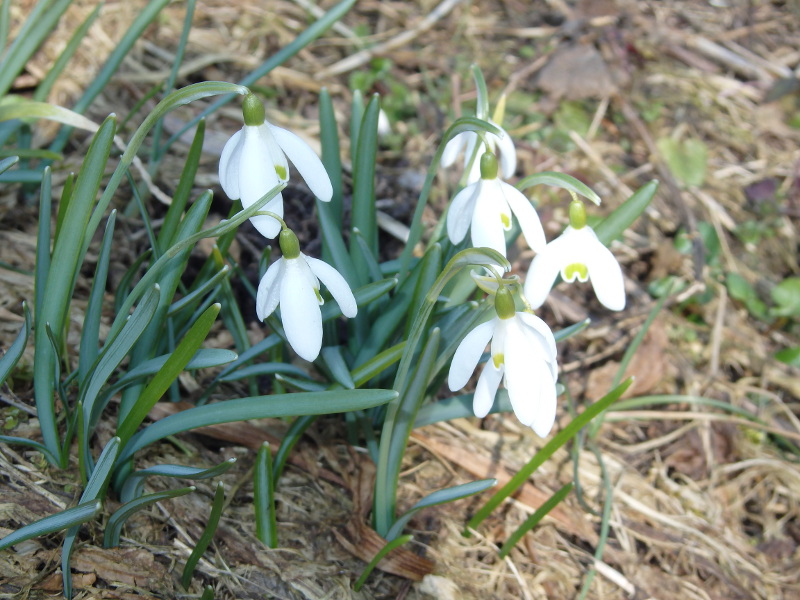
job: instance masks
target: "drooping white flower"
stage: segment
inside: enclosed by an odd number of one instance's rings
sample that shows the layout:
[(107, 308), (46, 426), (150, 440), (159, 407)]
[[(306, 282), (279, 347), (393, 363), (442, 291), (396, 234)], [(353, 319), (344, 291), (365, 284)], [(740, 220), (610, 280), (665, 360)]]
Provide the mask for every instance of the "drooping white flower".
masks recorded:
[(464, 157), (464, 169), (468, 168), (472, 159), (476, 144), (479, 144), (477, 159), (473, 161), (466, 180), (468, 184), (476, 182), (480, 179), (480, 157), (486, 152), (490, 152), (499, 156), (501, 171), (504, 178), (509, 178), (514, 175), (516, 168), (516, 151), (510, 135), (501, 127), (489, 119), (488, 122), (500, 129), (501, 135), (490, 133), (485, 133), (486, 145), (481, 141), (477, 133), (472, 131), (462, 132), (453, 137), (446, 145), (440, 160), (440, 165), (445, 168), (454, 164), (459, 154), (463, 151)]
[(578, 280), (582, 282), (590, 281), (598, 299), (607, 309), (618, 311), (624, 309), (626, 302), (623, 274), (619, 264), (611, 251), (602, 244), (593, 229), (586, 224), (585, 210), (582, 203), (576, 200), (570, 205), (570, 224), (561, 236), (549, 243), (532, 261), (525, 282), (524, 293), (533, 308), (538, 308), (543, 304), (559, 273), (566, 282)]
[[(332, 197), (332, 183), (320, 159), (307, 143), (295, 134), (266, 122), (262, 103), (252, 94), (248, 94), (243, 102), (244, 127), (232, 136), (225, 145), (220, 158), (219, 175), (221, 186), (230, 199), (241, 199), (244, 208), (248, 208), (278, 184), (288, 180), (289, 172), (287, 157), (293, 163), (316, 197), (323, 201), (330, 201)], [(270, 216), (257, 215), (250, 219), (258, 231), (267, 238), (275, 238), (281, 230), (280, 222)], [(283, 216), (283, 196), (279, 193), (264, 206), (264, 210)]]
[(467, 384), (487, 344), (491, 343), (491, 356), (483, 368), (473, 396), (473, 411), (477, 417), (484, 417), (490, 411), (501, 380), (507, 390), (515, 414), (524, 425), (529, 426), (541, 437), (545, 437), (551, 429), (555, 419), (556, 407), (557, 356), (554, 336), (548, 326), (539, 318), (526, 312), (515, 312), (512, 296), (506, 287), (498, 289), (496, 300), (497, 317), (473, 329), (458, 346), (451, 363), (448, 380), (450, 391), (459, 390)]
[(490, 153), (484, 153), (481, 157), (481, 178), (476, 182), (466, 187), (455, 196), (448, 210), (446, 224), (448, 236), (454, 244), (460, 243), (470, 229), (472, 245), (476, 247), (489, 247), (506, 256), (505, 232), (512, 228), (512, 212), (519, 222), (523, 235), (531, 248), (538, 252), (545, 248), (546, 242), (545, 236), (539, 217), (531, 203), (519, 190), (499, 179), (497, 175), (498, 167), (496, 158)]
[(315, 361), (321, 349), (323, 333), (320, 305), (324, 303), (319, 291), (321, 281), (328, 289), (338, 304), (343, 315), (353, 319), (357, 313), (357, 304), (349, 285), (338, 271), (323, 261), (307, 256), (299, 251), (299, 244), (292, 230), (284, 229), (280, 234), (279, 241), (283, 256), (270, 266), (261, 280), (257, 291), (256, 308), (258, 318), (263, 321), (280, 305), (281, 317), (288, 342), (299, 356), (308, 361)]

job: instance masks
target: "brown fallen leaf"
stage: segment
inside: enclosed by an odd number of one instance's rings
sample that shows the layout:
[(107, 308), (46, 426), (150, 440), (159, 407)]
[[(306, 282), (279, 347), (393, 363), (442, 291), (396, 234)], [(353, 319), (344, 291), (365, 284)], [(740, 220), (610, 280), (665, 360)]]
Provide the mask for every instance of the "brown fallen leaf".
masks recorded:
[(170, 579), (167, 571), (164, 566), (155, 561), (154, 555), (145, 549), (137, 548), (110, 548), (106, 549), (92, 546), (85, 546), (76, 551), (72, 559), (72, 569), (79, 572), (96, 575), (100, 579), (109, 583), (121, 583), (125, 585), (151, 589), (163, 586), (164, 582)]

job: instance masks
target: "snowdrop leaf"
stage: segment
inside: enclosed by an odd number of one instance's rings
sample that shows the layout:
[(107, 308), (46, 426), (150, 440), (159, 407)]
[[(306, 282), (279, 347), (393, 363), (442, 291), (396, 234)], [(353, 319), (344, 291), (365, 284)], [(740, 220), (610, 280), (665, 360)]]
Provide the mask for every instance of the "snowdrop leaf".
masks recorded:
[(524, 178), (516, 185), (516, 189), (523, 190), (536, 185), (547, 185), (568, 190), (585, 197), (597, 205), (601, 204), (601, 199), (593, 190), (583, 183), (572, 176), (562, 173), (556, 172), (544, 171)]

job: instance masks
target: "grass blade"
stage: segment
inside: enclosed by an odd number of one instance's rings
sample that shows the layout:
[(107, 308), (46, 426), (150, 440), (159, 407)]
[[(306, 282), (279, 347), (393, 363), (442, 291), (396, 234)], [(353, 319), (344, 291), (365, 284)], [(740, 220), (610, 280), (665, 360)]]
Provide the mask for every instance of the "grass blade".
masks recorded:
[(565, 498), (573, 488), (573, 483), (571, 482), (562, 487), (556, 492), (536, 510), (533, 514), (528, 517), (518, 529), (514, 531), (504, 543), (499, 554), (499, 558), (505, 558), (511, 550), (525, 534), (538, 524), (549, 512)]
[(589, 406), (556, 435), (485, 504), (468, 523), (468, 528), (474, 529), (496, 508), (507, 498), (512, 494), (559, 448), (572, 438), (595, 417), (604, 411), (624, 393), (632, 383), (634, 379), (630, 378), (602, 398)]
[(254, 505), (256, 525), (256, 534), (260, 541), (271, 548), (276, 548), (278, 544), (277, 535), (277, 528), (274, 498), (274, 488), (275, 484), (273, 476), (272, 457), (269, 442), (264, 442), (258, 451), (256, 461), (254, 475)]
[(412, 540), (414, 536), (408, 535), (403, 535), (387, 543), (373, 558), (365, 568), (361, 575), (354, 585), (352, 589), (358, 593), (368, 577), (380, 561), (390, 552), (396, 548)]
[(181, 582), (184, 588), (188, 590), (189, 585), (196, 566), (205, 551), (208, 547), (215, 533), (222, 511), (224, 504), (224, 485), (220, 482), (217, 486), (208, 522), (202, 534), (187, 560), (182, 576)]
[(117, 434), (122, 440), (124, 446), (145, 418), (154, 405), (169, 387), (172, 382), (185, 367), (203, 342), (211, 328), (220, 310), (220, 304), (214, 304), (195, 322), (161, 369), (150, 382), (122, 422), (118, 427)]

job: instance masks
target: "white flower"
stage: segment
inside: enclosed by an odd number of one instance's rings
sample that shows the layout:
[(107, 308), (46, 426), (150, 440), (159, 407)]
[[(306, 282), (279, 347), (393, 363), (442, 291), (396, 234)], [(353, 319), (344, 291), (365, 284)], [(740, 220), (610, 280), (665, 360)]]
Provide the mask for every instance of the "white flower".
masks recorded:
[(512, 213), (517, 217), (523, 234), (530, 247), (538, 252), (545, 248), (546, 240), (540, 220), (530, 201), (519, 190), (497, 178), (497, 162), (492, 154), (486, 153), (480, 158), (484, 177), (460, 191), (454, 198), (448, 210), (446, 221), (447, 232), (450, 239), (454, 244), (461, 243), (469, 228), (473, 247), (490, 247), (506, 257), (505, 232), (511, 229), (512, 222), (511, 217)]
[(473, 411), (477, 417), (484, 417), (491, 410), (497, 390), (502, 379), (509, 396), (515, 414), (524, 425), (529, 426), (541, 437), (546, 437), (555, 421), (557, 368), (555, 339), (550, 329), (540, 318), (525, 312), (517, 312), (505, 319), (499, 316), (478, 326), (468, 334), (457, 348), (451, 364), (448, 380), (450, 391), (459, 390), (467, 384), (487, 344), (491, 341), (491, 358), (485, 365), (478, 380), (473, 397)]
[[(293, 163), (316, 197), (323, 201), (330, 201), (332, 196), (332, 186), (328, 175), (320, 159), (307, 143), (295, 134), (264, 121), (264, 106), (251, 93), (245, 98), (243, 110), (245, 121), (244, 127), (230, 138), (223, 148), (219, 168), (220, 184), (230, 199), (241, 199), (244, 208), (248, 208), (278, 184), (288, 180), (289, 170), (287, 158)], [(277, 220), (267, 215), (258, 215), (250, 219), (258, 231), (267, 238), (275, 238), (280, 231), (281, 225)], [(263, 210), (283, 217), (283, 204), (280, 192), (264, 206)]]
[(626, 302), (623, 275), (619, 264), (610, 250), (601, 243), (592, 228), (587, 225), (577, 228), (569, 225), (561, 236), (549, 243), (543, 251), (535, 256), (528, 271), (523, 292), (533, 308), (538, 308), (543, 304), (559, 272), (565, 281), (572, 282), (576, 279), (582, 282), (590, 280), (599, 301), (608, 309), (618, 311), (624, 309)]
[(480, 179), (480, 169), (479, 160), (483, 153), (488, 152), (499, 155), (501, 171), (504, 178), (509, 178), (514, 175), (516, 168), (516, 151), (510, 135), (501, 127), (489, 119), (489, 123), (497, 127), (502, 132), (499, 136), (492, 133), (486, 133), (485, 137), (489, 147), (479, 140), (478, 134), (472, 131), (462, 132), (453, 137), (446, 145), (439, 163), (444, 169), (455, 163), (458, 156), (463, 150), (464, 154), (464, 167), (467, 168), (475, 150), (475, 145), (479, 142), (478, 152), (467, 177), (467, 183), (474, 183)]
[(307, 256), (298, 250), (294, 258), (288, 258), (283, 239), (284, 230), (281, 234), (281, 246), (285, 255), (271, 265), (261, 280), (258, 289), (256, 303), (257, 317), (263, 321), (280, 305), (282, 321), (288, 342), (299, 356), (308, 361), (316, 360), (321, 348), (323, 333), (320, 306), (324, 303), (320, 293), (320, 281), (325, 284), (345, 316), (351, 318), (357, 315), (357, 304), (349, 285), (338, 271), (323, 261)]

